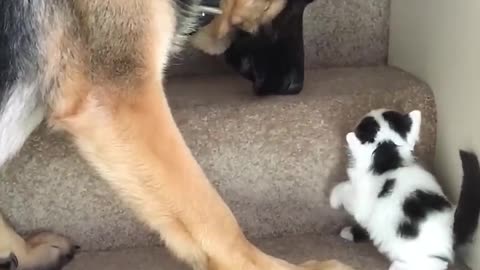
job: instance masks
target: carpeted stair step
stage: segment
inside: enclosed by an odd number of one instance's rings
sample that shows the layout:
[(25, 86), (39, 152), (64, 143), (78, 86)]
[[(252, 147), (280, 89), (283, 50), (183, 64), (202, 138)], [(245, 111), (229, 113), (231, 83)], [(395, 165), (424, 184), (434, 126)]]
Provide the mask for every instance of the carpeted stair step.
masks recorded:
[[(354, 244), (346, 241), (335, 235), (331, 236), (322, 236), (318, 234), (303, 234), (305, 235), (260, 239), (255, 241), (263, 251), (287, 260), (293, 263), (301, 263), (310, 259), (322, 260), (337, 259), (352, 266), (357, 270), (385, 270), (389, 268), (389, 263), (385, 257), (378, 253), (376, 249), (369, 243)], [(162, 248), (144, 248), (142, 249), (129, 249), (105, 252), (89, 253), (80, 254), (65, 270), (175, 270), (190, 270), (184, 265), (179, 263)], [(458, 263), (457, 266), (451, 267), (450, 270), (464, 270), (469, 269)]]
[[(345, 217), (341, 212), (330, 210), (326, 196), (333, 183), (344, 179), (345, 163), (345, 135), (363, 114), (374, 108), (385, 107), (406, 111), (419, 108), (423, 113), (422, 140), (417, 152), (428, 166), (432, 162), (435, 139), (435, 103), (429, 87), (407, 73), (389, 67), (367, 67), (307, 71), (305, 90), (299, 96), (269, 97), (258, 98), (252, 95), (249, 83), (236, 76), (202, 76), (171, 80), (167, 86), (170, 103), (176, 120), (194, 154), (237, 217), (247, 234), (252, 237), (262, 237), (314, 232), (321, 232), (326, 235), (335, 234)], [(86, 250), (101, 250), (146, 247), (158, 244), (157, 237), (146, 230), (124, 206), (103, 180), (99, 179), (79, 156), (72, 145), (59, 135), (40, 128), (31, 138), (19, 156), (11, 162), (0, 175), (0, 208), (20, 231), (25, 232), (45, 228), (54, 230), (70, 236)]]

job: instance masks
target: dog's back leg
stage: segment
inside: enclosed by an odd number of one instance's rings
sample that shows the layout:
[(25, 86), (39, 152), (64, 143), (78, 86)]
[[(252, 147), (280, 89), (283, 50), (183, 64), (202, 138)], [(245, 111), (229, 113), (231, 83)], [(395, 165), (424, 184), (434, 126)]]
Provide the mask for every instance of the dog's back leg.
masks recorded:
[[(44, 115), (43, 110), (36, 95), (35, 90), (26, 83), (17, 83), (7, 89), (1, 89), (0, 106), (0, 168), (19, 151), (30, 134), (41, 122)], [(18, 264), (16, 256), (22, 256), (26, 250), (26, 243), (8, 224), (0, 214), (0, 260), (2, 265)]]
[[(40, 124), (44, 117), (44, 108), (42, 104), (37, 91), (32, 83), (16, 83), (11, 87), (3, 91), (2, 101), (0, 111), (0, 167), (15, 155), (21, 148), (26, 140), (34, 129)], [(45, 269), (51, 269), (48, 267), (55, 267), (66, 262), (73, 253), (73, 248), (69, 241), (65, 238), (52, 233), (45, 233), (39, 234), (31, 238), (26, 241), (16, 233), (0, 214), (0, 265), (8, 265), (17, 266), (21, 269), (25, 268), (32, 269), (36, 269), (36, 267), (47, 267)]]

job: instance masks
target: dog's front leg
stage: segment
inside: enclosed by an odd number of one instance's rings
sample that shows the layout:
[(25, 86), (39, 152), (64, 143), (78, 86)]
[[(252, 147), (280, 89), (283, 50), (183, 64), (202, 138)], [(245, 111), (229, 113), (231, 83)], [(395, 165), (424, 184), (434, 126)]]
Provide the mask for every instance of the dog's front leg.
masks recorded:
[(81, 90), (83, 97), (73, 102), (67, 100), (71, 98), (79, 98), (77, 94), (60, 96), (58, 104), (75, 104), (71, 110), (60, 110), (50, 116), (54, 125), (70, 133), (83, 155), (113, 187), (128, 205), (135, 210), (139, 218), (160, 234), (169, 249), (178, 257), (198, 270), (203, 269), (233, 270), (237, 269), (274, 270), (291, 270), (297, 268), (282, 261), (273, 258), (260, 251), (246, 239), (232, 213), (208, 180), (190, 152), (179, 131), (170, 112), (164, 93), (158, 89), (158, 85), (154, 82), (145, 84), (130, 92), (121, 92), (113, 86), (109, 89), (106, 84), (99, 92)]
[(139, 218), (160, 234), (168, 248), (178, 257), (191, 265), (196, 269), (215, 269), (215, 266), (243, 265), (257, 259), (256, 252), (245, 239), (233, 215), (209, 182), (192, 156), (172, 118), (165, 96), (159, 89), (158, 83), (154, 82), (145, 82), (130, 91), (121, 91), (114, 86), (102, 85), (102, 91), (89, 91), (84, 88), (78, 90), (70, 88), (62, 93), (55, 102), (54, 110), (50, 119), (53, 125), (70, 133), (83, 155), (111, 185), (119, 194), (129, 207), (134, 209)]

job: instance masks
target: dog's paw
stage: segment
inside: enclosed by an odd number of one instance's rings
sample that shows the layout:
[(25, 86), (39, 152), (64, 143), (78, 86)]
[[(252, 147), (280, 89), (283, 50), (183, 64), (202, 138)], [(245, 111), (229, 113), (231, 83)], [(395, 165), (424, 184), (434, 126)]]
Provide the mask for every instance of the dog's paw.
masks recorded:
[(11, 253), (10, 254), (8, 257), (4, 258), (0, 258), (0, 270), (17, 270), (18, 266), (18, 260), (15, 254)]
[(73, 260), (80, 247), (73, 244), (72, 241), (65, 237), (57, 234), (46, 232), (42, 232), (28, 239), (27, 240), (28, 251), (26, 256), (28, 256), (23, 262), (20, 257), (19, 264), (21, 269), (28, 269), (57, 270), (61, 269), (66, 265)]
[(353, 233), (351, 225), (347, 227), (343, 228), (340, 233), (340, 237), (346, 240), (353, 242), (355, 241), (355, 237)]
[(307, 270), (354, 270), (352, 267), (345, 264), (339, 261), (335, 260), (322, 261), (318, 261), (312, 260), (313, 261), (308, 261), (300, 265), (303, 268)]

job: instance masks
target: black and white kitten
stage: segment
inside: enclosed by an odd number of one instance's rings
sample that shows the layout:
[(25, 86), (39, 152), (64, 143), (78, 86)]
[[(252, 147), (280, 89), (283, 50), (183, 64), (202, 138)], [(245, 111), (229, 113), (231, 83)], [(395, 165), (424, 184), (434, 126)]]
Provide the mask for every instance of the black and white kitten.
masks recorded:
[(390, 270), (444, 270), (454, 259), (454, 252), (457, 245), (467, 242), (477, 227), (480, 208), (480, 169), (476, 155), (460, 151), (464, 172), (464, 179), (459, 204), (456, 208), (448, 201), (435, 177), (416, 162), (413, 151), (420, 134), (421, 118), (421, 111), (413, 111), (407, 114), (383, 109), (371, 111), (364, 117), (353, 132), (348, 133), (346, 138), (350, 155), (350, 164), (347, 171), (349, 180), (338, 184), (332, 191), (330, 198), (331, 207), (338, 209), (342, 207), (352, 216), (358, 224), (351, 227), (344, 228), (341, 233), (342, 237), (349, 240), (371, 239), (378, 249), (392, 261)]

